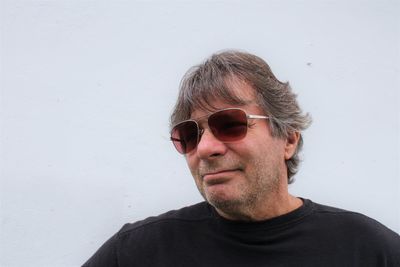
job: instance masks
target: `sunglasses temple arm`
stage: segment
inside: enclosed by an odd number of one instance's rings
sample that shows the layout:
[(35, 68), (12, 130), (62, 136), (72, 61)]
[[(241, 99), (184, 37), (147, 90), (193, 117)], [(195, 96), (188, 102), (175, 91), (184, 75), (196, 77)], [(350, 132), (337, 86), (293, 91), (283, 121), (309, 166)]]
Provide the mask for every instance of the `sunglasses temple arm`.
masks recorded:
[(269, 119), (269, 117), (268, 116), (256, 115), (247, 115), (249, 119)]

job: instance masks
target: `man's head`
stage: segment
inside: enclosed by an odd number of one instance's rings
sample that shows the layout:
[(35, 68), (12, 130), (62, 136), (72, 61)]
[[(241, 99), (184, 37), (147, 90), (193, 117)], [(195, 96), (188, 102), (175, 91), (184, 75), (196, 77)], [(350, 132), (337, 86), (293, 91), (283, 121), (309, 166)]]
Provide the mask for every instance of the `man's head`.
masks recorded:
[[(214, 110), (211, 104), (213, 100), (222, 100), (229, 104), (236, 105), (240, 105), (244, 104), (243, 99), (238, 95), (234, 93), (230, 87), (231, 83), (241, 82), (251, 86), (254, 91), (257, 103), (264, 112), (270, 116), (270, 122), (268, 125), (274, 137), (287, 138), (291, 132), (300, 132), (306, 129), (309, 125), (311, 120), (308, 114), (304, 115), (301, 110), (296, 100), (296, 96), (292, 91), (288, 83), (282, 83), (275, 76), (266, 62), (257, 56), (243, 52), (235, 51), (228, 51), (217, 54), (214, 54), (202, 64), (192, 67), (184, 76), (181, 83), (179, 97), (170, 119), (171, 127), (179, 122), (190, 118), (192, 113), (195, 109)], [(291, 184), (293, 176), (297, 173), (300, 160), (298, 154), (302, 148), (303, 142), (301, 135), (295, 153), (290, 159), (286, 161), (288, 172), (288, 182)]]
[[(303, 114), (288, 83), (283, 83), (276, 79), (266, 62), (256, 56), (247, 53), (235, 51), (226, 51), (212, 56), (203, 63), (190, 69), (183, 78), (181, 83), (179, 97), (171, 117), (171, 126), (189, 119), (196, 120), (200, 117), (206, 117), (198, 121), (199, 127), (203, 130), (196, 148), (186, 154), (186, 159), (200, 191), (205, 198), (215, 206), (226, 210), (235, 209), (239, 202), (244, 206), (248, 205), (278, 188), (284, 178), (286, 184), (292, 182), (293, 175), (297, 172), (299, 163), (299, 152), (302, 146), (302, 140), (300, 132), (306, 128), (310, 122), (309, 116)], [(212, 133), (207, 122), (207, 116), (216, 111), (228, 108), (242, 108), (247, 114), (267, 116), (268, 120), (258, 119), (249, 119), (247, 133), (244, 138), (234, 142), (225, 142), (218, 139), (218, 135)]]

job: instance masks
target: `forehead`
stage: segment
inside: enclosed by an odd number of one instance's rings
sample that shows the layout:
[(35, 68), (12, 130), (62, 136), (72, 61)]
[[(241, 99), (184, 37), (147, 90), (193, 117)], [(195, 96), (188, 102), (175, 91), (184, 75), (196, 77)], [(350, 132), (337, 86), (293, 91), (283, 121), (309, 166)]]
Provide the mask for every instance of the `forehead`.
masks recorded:
[(226, 108), (239, 107), (244, 109), (257, 106), (256, 94), (253, 87), (247, 83), (238, 79), (226, 81), (225, 87), (229, 90), (229, 93), (235, 101), (226, 98), (215, 96), (211, 96), (207, 99), (205, 99), (199, 104), (193, 107), (190, 118), (197, 118), (213, 112), (217, 110), (225, 109)]

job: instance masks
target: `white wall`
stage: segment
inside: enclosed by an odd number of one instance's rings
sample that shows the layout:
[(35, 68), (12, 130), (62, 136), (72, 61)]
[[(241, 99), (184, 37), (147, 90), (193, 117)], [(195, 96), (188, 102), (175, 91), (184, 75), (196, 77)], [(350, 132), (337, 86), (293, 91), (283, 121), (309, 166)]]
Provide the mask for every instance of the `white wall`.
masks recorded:
[(167, 1), (1, 0), (1, 7), (0, 192), (0, 266), (79, 266), (109, 237), (125, 223), (193, 203), (201, 200), (182, 157), (177, 154), (168, 140), (168, 118), (176, 97), (179, 81), (186, 70), (214, 52), (225, 48), (238, 48), (257, 54), (266, 60), (280, 79), (290, 81), (304, 110), (312, 114), (315, 123), (305, 134), (304, 162), (291, 191), (295, 194), (322, 203), (361, 212), (378, 220), (400, 233), (400, 147), (399, 88), (400, 82), (399, 1), (318, 1)]

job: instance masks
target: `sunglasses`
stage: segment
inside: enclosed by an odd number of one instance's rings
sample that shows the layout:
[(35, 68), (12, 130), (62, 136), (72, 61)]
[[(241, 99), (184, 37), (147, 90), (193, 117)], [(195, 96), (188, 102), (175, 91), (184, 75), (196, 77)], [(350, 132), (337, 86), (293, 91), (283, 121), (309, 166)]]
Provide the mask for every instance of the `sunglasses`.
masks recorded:
[(174, 126), (171, 131), (171, 136), (170, 138), (178, 152), (182, 154), (187, 154), (196, 148), (204, 131), (204, 129), (200, 127), (198, 122), (207, 117), (207, 122), (210, 130), (214, 136), (216, 138), (220, 141), (226, 143), (238, 141), (242, 139), (246, 136), (248, 127), (248, 119), (267, 119), (270, 117), (259, 115), (253, 115), (247, 114), (244, 110), (237, 108), (227, 108), (199, 118), (186, 120), (179, 123)]

